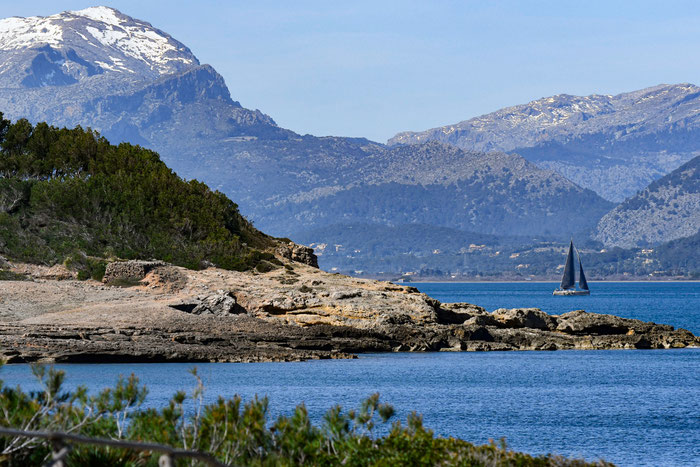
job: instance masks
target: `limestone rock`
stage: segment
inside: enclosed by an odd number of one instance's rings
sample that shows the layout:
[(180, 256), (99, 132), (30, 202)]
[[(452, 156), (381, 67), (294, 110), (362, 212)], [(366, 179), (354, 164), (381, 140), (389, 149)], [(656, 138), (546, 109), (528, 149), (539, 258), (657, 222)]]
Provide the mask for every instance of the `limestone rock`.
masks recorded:
[(348, 357), (353, 353), (403, 351), (451, 351), (676, 348), (700, 345), (700, 340), (688, 331), (641, 321), (577, 311), (552, 317), (536, 309), (500, 309), (493, 313), (469, 303), (444, 304), (407, 286), (326, 273), (309, 265), (295, 264), (292, 271), (282, 267), (265, 274), (209, 269), (197, 271), (151, 262), (128, 262), (109, 268), (112, 276), (138, 278), (152, 267), (143, 279), (129, 288), (105, 286), (94, 281), (50, 280), (4, 283), (2, 302), (12, 305), (0, 310), (0, 356), (15, 362), (40, 360), (69, 361), (248, 361)]
[(278, 255), (284, 258), (311, 266), (318, 269), (318, 260), (312, 248), (291, 242), (289, 242), (278, 247), (275, 251)]
[(505, 327), (518, 328), (530, 328), (542, 330), (555, 330), (558, 326), (555, 318), (543, 312), (537, 308), (527, 308), (507, 309), (501, 308), (493, 312), (493, 317)]
[(196, 315), (209, 315), (224, 316), (234, 314), (245, 313), (245, 309), (238, 305), (235, 295), (233, 293), (219, 290), (215, 293), (210, 295), (198, 296), (194, 300), (182, 301), (171, 305), (169, 307), (182, 311)]
[(221, 292), (204, 297), (203, 296), (201, 303), (191, 312), (195, 314), (203, 314), (226, 315), (237, 312), (244, 311), (242, 308), (238, 306), (235, 296), (229, 292), (222, 292)]
[(493, 322), (486, 317), (488, 314), (484, 308), (468, 303), (461, 302), (463, 303), (453, 303), (439, 304), (437, 310), (438, 322), (445, 324), (461, 324), (480, 317), (482, 322), (485, 320), (490, 324)]
[(150, 271), (157, 267), (166, 265), (166, 263), (159, 261), (151, 261), (132, 260), (128, 261), (122, 261), (109, 263), (106, 267), (105, 274), (102, 281), (107, 284), (122, 282), (137, 282), (145, 278)]
[(68, 280), (77, 278), (77, 272), (69, 270), (64, 264), (58, 264), (51, 266), (38, 265), (22, 263), (17, 263), (15, 264), (10, 264), (9, 270), (13, 272), (33, 279), (50, 280)]
[(576, 335), (604, 335), (639, 334), (653, 332), (666, 332), (673, 331), (674, 327), (666, 325), (658, 325), (654, 323), (648, 323), (637, 320), (622, 318), (612, 315), (589, 313), (582, 310), (578, 310), (560, 315), (557, 319), (558, 323), (556, 329), (558, 331)]

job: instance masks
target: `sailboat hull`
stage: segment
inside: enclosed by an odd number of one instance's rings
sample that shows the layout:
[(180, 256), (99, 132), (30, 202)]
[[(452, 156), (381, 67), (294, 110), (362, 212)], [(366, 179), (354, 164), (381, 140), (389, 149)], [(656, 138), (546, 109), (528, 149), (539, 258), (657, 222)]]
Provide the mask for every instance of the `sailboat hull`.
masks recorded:
[(553, 295), (558, 296), (575, 296), (590, 295), (590, 291), (588, 290), (573, 290), (570, 289), (566, 290), (555, 290), (553, 291)]

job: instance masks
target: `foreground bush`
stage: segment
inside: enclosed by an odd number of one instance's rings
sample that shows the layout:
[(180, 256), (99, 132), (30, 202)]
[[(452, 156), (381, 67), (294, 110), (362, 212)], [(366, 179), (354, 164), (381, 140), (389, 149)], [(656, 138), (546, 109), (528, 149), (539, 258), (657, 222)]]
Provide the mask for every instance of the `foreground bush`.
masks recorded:
[[(256, 398), (244, 404), (239, 396), (227, 400), (220, 398), (213, 404), (206, 405), (202, 403), (203, 387), (194, 370), (197, 384), (192, 394), (176, 393), (165, 408), (141, 408), (148, 392), (133, 375), (127, 379), (120, 378), (116, 386), (91, 397), (84, 386), (70, 393), (62, 390), (64, 372), (33, 365), (32, 370), (41, 383), (42, 391), (28, 393), (0, 385), (0, 425), (31, 431), (57, 431), (94, 437), (157, 443), (210, 453), (224, 463), (238, 465), (393, 465), (564, 466), (611, 465), (604, 463), (594, 464), (552, 456), (535, 457), (507, 450), (505, 443), (476, 446), (460, 439), (435, 437), (422, 423), (422, 418), (414, 413), (408, 416), (406, 424), (395, 421), (382, 436), (375, 434), (376, 423), (389, 424), (394, 415), (392, 406), (379, 402), (378, 394), (371, 396), (358, 409), (345, 412), (338, 406), (329, 409), (319, 426), (312, 423), (304, 406), (298, 406), (290, 416), (282, 416), (272, 423), (268, 418), (268, 400)], [(157, 465), (158, 455), (130, 450), (74, 445), (66, 465), (107, 465), (114, 466)], [(0, 464), (13, 466), (42, 465), (50, 458), (51, 449), (46, 441), (22, 438), (0, 437)], [(190, 460), (180, 459), (177, 465), (192, 465)]]

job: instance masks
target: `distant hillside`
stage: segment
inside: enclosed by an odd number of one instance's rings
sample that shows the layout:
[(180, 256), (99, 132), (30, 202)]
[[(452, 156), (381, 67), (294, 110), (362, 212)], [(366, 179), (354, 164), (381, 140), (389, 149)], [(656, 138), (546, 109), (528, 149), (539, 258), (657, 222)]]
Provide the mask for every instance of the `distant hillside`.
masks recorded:
[(662, 178), (654, 182), (634, 196), (625, 201), (603, 217), (598, 224), (594, 237), (608, 246), (628, 247), (654, 245), (676, 239), (693, 235), (700, 230), (700, 155)]
[[(363, 224), (347, 224), (330, 226), (300, 235), (299, 239), (315, 248), (322, 268), (352, 275), (410, 280), (432, 279), (457, 280), (491, 279), (506, 280), (536, 279), (558, 281), (561, 277), (569, 241), (558, 242), (536, 237), (503, 237), (416, 224), (391, 227)], [(653, 248), (603, 248), (600, 243), (575, 237), (574, 240), (581, 253), (586, 273), (590, 280), (617, 279), (685, 278), (700, 279), (700, 232), (692, 236), (668, 242)], [(318, 243), (317, 238), (324, 238), (327, 242)]]
[(0, 254), (10, 259), (50, 265), (63, 262), (93, 276), (99, 276), (104, 270), (104, 260), (111, 257), (146, 259), (156, 258), (194, 269), (212, 263), (224, 268), (241, 270), (253, 267), (271, 255), (262, 253), (276, 246), (278, 241), (258, 231), (239, 214), (236, 204), (219, 192), (212, 191), (201, 182), (182, 180), (164, 164), (155, 152), (125, 143), (115, 147), (91, 131), (80, 129), (58, 129), (39, 122), (35, 127), (25, 120), (10, 123), (0, 115)]
[[(539, 241), (534, 238), (489, 235), (421, 224), (404, 224), (391, 227), (378, 224), (336, 224), (298, 234), (298, 240), (314, 248), (322, 268), (352, 273), (359, 272), (370, 274), (382, 273), (395, 274), (410, 271), (424, 271), (432, 268), (471, 274), (496, 274), (506, 270), (496, 252), (503, 246), (513, 248)], [(487, 260), (475, 262), (477, 256)], [(447, 261), (443, 261), (447, 257), (451, 258)]]
[(690, 274), (696, 279), (700, 279), (700, 245), (700, 230), (693, 235), (668, 242), (654, 248), (654, 257), (657, 259), (660, 269), (669, 271), (678, 274)]
[(621, 201), (700, 153), (697, 143), (700, 139), (700, 117), (697, 110), (700, 105), (700, 88), (690, 84), (663, 85), (614, 96), (609, 95), (573, 96), (565, 94), (544, 98), (450, 125), (425, 131), (400, 133), (389, 140), (389, 145), (412, 144), (433, 140), (455, 145), (466, 150), (515, 152), (542, 167), (553, 169), (585, 188), (590, 188), (608, 200)]
[(470, 152), (435, 142), (425, 144), (402, 146), (387, 149), (375, 148), (374, 152), (356, 163), (353, 170), (346, 172), (344, 183), (313, 192), (280, 200), (269, 218), (262, 216), (257, 217), (271, 221), (275, 214), (281, 219), (297, 220), (297, 227), (283, 224), (288, 231), (295, 233), (328, 224), (365, 222), (395, 225), (418, 223), (498, 235), (566, 235), (591, 229), (595, 222), (613, 206), (589, 190), (584, 190), (552, 171), (540, 169), (517, 155)]

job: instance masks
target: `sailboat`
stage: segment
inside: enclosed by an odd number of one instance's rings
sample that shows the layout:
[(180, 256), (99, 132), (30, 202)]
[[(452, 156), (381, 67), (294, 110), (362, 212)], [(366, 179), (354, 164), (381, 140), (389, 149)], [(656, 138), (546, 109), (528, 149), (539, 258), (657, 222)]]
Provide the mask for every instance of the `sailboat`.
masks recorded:
[(580, 256), (580, 255), (576, 249), (576, 254), (578, 258), (579, 268), (579, 288), (577, 289), (575, 285), (574, 249), (573, 240), (571, 240), (564, 269), (564, 271), (560, 286), (558, 289), (554, 290), (553, 295), (569, 296), (578, 295), (590, 295), (590, 291), (586, 280)]

